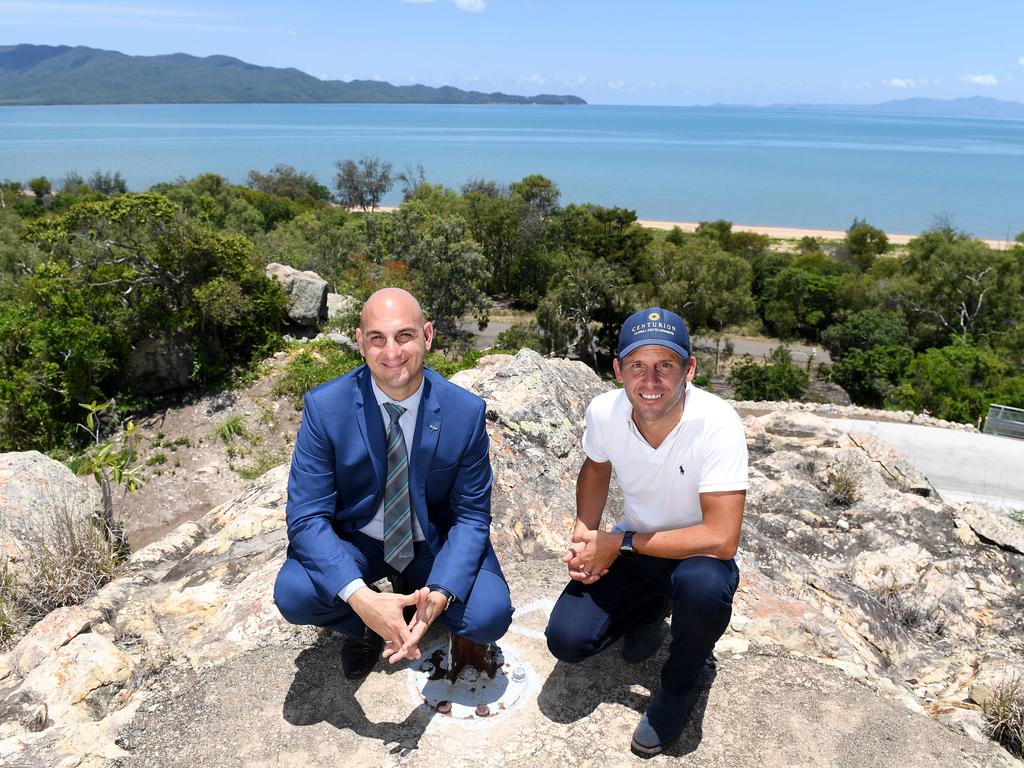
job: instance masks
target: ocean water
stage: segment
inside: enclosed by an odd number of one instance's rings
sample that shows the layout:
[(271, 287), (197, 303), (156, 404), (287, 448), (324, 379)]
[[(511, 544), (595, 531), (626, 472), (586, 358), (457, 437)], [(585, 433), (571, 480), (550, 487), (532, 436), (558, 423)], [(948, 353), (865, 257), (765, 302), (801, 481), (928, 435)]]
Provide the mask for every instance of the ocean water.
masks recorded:
[[(233, 104), (0, 107), (0, 177), (24, 180), (41, 174), (56, 180), (72, 169), (86, 176), (96, 169), (120, 170), (133, 190), (211, 170), (240, 183), (251, 169), (265, 171), (280, 162), (313, 172), (330, 188), (337, 160), (372, 155), (391, 161), (397, 170), (422, 164), (429, 181), (457, 187), (472, 177), (507, 183), (537, 172), (556, 181), (564, 202), (591, 202), (635, 209), (641, 218), (684, 221), (721, 218), (748, 225), (845, 229), (856, 216), (892, 232), (915, 234), (942, 217), (978, 237), (1009, 239), (1024, 231), (1024, 121), (939, 118), (725, 108), (381, 105), (237, 105)], [(385, 203), (397, 204), (400, 194), (395, 189)]]

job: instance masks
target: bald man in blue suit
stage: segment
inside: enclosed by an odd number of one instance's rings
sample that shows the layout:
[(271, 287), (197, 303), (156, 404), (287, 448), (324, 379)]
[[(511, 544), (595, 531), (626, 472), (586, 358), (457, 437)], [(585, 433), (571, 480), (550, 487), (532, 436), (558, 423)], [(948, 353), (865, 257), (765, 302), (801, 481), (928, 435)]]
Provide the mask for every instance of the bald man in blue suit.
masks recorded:
[[(357, 680), (370, 672), (379, 654), (393, 662), (420, 657), (419, 639), (439, 616), (452, 632), (479, 644), (492, 642), (503, 636), (511, 621), (510, 594), (489, 539), (491, 476), (484, 401), (423, 366), (434, 332), (413, 295), (391, 287), (377, 292), (365, 303), (356, 337), (366, 364), (309, 392), (292, 460), (287, 501), (288, 554), (275, 585), (275, 603), (288, 622), (332, 628), (347, 636), (341, 656), (346, 677)], [(406, 536), (393, 548), (392, 484), (397, 470), (407, 472), (412, 544)], [(367, 585), (400, 572), (410, 594), (381, 593)], [(408, 463), (389, 470), (392, 452), (403, 439)], [(407, 621), (402, 611), (414, 605), (416, 614)]]

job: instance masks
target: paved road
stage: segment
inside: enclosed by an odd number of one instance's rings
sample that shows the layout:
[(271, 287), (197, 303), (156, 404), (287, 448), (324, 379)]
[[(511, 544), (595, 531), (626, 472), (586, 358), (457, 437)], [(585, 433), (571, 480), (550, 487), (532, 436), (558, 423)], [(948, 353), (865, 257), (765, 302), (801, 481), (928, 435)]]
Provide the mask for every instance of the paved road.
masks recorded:
[[(778, 340), (755, 338), (726, 334), (723, 338), (722, 345), (725, 339), (731, 340), (734, 346), (734, 356), (738, 358), (747, 353), (758, 359), (765, 358), (778, 346), (783, 343)], [(831, 359), (828, 353), (822, 346), (807, 346), (795, 343), (785, 343), (795, 363), (806, 363), (809, 358), (814, 366), (820, 363), (830, 363)], [(697, 336), (693, 338), (695, 345), (704, 345), (713, 349), (715, 345), (714, 339)]]
[(843, 430), (869, 432), (888, 443), (921, 471), (945, 499), (958, 502), (974, 500), (1006, 509), (1024, 509), (1024, 440), (974, 433), (955, 431), (921, 425), (844, 419), (829, 419)]

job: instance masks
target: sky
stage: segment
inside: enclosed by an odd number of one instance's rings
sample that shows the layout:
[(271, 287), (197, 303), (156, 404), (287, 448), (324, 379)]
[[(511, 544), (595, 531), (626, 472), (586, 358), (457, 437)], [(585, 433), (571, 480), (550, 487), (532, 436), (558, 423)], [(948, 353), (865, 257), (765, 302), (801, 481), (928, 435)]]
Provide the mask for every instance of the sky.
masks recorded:
[(909, 97), (950, 98), (979, 95), (1024, 102), (1024, 2), (1020, 0), (858, 0), (487, 0), (89, 0), (0, 0), (0, 44), (82, 45), (142, 56), (182, 52), (198, 56), (224, 54), (263, 66), (294, 67), (322, 79), (369, 79), (531, 95), (540, 93), (575, 94), (594, 104), (674, 105), (804, 103), (874, 103)]

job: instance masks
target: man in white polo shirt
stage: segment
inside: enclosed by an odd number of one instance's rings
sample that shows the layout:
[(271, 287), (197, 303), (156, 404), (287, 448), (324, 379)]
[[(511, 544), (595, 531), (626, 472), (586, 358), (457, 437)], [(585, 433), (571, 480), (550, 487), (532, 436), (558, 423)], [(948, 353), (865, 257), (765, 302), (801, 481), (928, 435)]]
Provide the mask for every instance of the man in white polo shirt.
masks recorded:
[[(685, 321), (674, 313), (655, 306), (632, 315), (622, 327), (613, 371), (624, 388), (597, 396), (588, 407), (583, 445), (586, 456), (577, 481), (577, 517), (565, 561), (571, 579), (553, 609), (546, 632), (549, 650), (560, 660), (574, 663), (601, 651), (624, 635), (623, 657), (636, 663), (657, 651), (665, 616), (672, 612), (670, 653), (661, 673), (661, 683), (634, 732), (631, 747), (640, 756), (656, 755), (680, 736), (697, 696), (700, 671), (728, 624), (739, 572), (735, 563), (747, 486), (747, 453), (743, 425), (733, 408), (720, 398), (690, 384), (697, 370)], [(625, 515), (610, 533), (600, 527), (613, 471), (624, 494)]]

